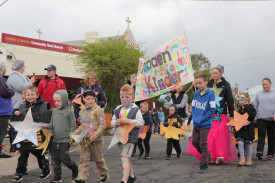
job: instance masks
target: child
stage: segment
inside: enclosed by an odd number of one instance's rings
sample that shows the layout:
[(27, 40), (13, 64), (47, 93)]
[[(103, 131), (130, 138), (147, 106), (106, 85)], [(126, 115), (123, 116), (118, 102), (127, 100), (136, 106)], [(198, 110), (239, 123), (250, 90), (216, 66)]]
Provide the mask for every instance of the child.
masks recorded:
[(140, 104), (140, 108), (144, 122), (145, 122), (144, 125), (149, 126), (150, 126), (149, 130), (146, 132), (146, 136), (144, 140), (143, 140), (140, 138), (138, 138), (138, 142), (139, 152), (140, 150), (139, 158), (141, 158), (143, 156), (144, 152), (144, 147), (143, 149), (142, 141), (143, 141), (145, 148), (145, 159), (149, 159), (150, 157), (150, 146), (149, 142), (151, 137), (152, 132), (151, 129), (152, 123), (153, 125), (153, 120), (151, 115), (148, 110), (148, 108), (149, 104), (147, 102), (143, 102)]
[[(18, 162), (16, 170), (16, 174), (13, 180), (15, 182), (19, 182), (23, 180), (23, 175), (25, 175), (27, 170), (27, 163), (30, 152), (31, 153), (35, 156), (36, 156), (39, 166), (42, 171), (41, 175), (37, 178), (40, 179), (47, 179), (51, 172), (49, 169), (49, 162), (42, 153), (43, 150), (38, 150), (34, 148), (37, 148), (34, 144), (28, 141), (23, 141), (23, 142), (16, 144), (16, 146), (20, 151), (20, 157), (18, 158)], [(43, 114), (47, 112), (50, 108), (50, 107), (49, 103), (43, 101), (43, 100), (38, 94), (38, 89), (34, 86), (31, 86), (27, 87), (24, 93), (25, 93), (26, 99), (26, 103), (19, 106), (19, 111), (15, 111), (15, 115), (21, 118), (19, 119), (23, 121), (25, 117), (28, 110), (31, 109), (32, 114), (34, 122), (49, 122), (50, 120), (45, 119)], [(37, 134), (38, 143), (41, 144), (41, 142), (45, 140), (45, 138), (42, 131), (38, 131)]]
[(26, 102), (26, 90), (24, 90), (21, 95), (22, 99), (22, 103), (25, 104)]
[(192, 105), (192, 114), (193, 126), (192, 143), (197, 150), (202, 156), (201, 159), (199, 173), (203, 173), (208, 171), (208, 160), (210, 155), (208, 155), (208, 147), (207, 140), (210, 129), (212, 126), (212, 117), (215, 111), (216, 107), (215, 99), (215, 95), (213, 91), (207, 88), (207, 79), (205, 75), (203, 74), (198, 74), (195, 78), (195, 82), (198, 89), (195, 93), (193, 98)]
[[(165, 118), (164, 123), (164, 127), (173, 126), (177, 128), (181, 128), (183, 120), (182, 119), (178, 114), (177, 116), (176, 109), (175, 105), (171, 104), (169, 108), (169, 115)], [(174, 147), (176, 151), (178, 159), (179, 158), (181, 158), (181, 148), (178, 140), (172, 138), (168, 138), (167, 141), (167, 146), (166, 150), (167, 156), (166, 160), (171, 160), (172, 148)]]
[[(79, 172), (78, 176), (74, 182), (77, 183), (85, 183), (87, 179), (87, 174), (89, 167), (89, 159), (92, 154), (92, 156), (94, 161), (99, 171), (101, 176), (98, 182), (101, 183), (107, 182), (109, 179), (108, 169), (105, 163), (102, 152), (102, 148), (103, 144), (102, 139), (102, 134), (105, 128), (104, 113), (101, 107), (97, 105), (97, 101), (96, 94), (92, 90), (88, 90), (83, 93), (83, 100), (85, 104), (81, 109), (79, 115), (81, 123), (81, 126), (77, 128), (73, 134), (79, 134), (85, 129), (85, 125), (89, 129), (83, 140), (80, 143), (80, 151)], [(86, 124), (88, 120), (89, 124)]]
[(159, 128), (160, 120), (158, 116), (158, 111), (155, 107), (153, 110), (152, 116), (154, 125), (152, 129), (153, 134), (158, 134), (159, 132)]
[[(132, 165), (130, 161), (130, 160), (134, 146), (134, 144), (138, 142), (138, 140), (139, 128), (144, 125), (144, 121), (143, 120), (142, 115), (137, 105), (133, 103), (134, 101), (134, 89), (130, 86), (126, 84), (121, 88), (120, 93), (121, 105), (117, 107), (114, 111), (114, 114), (112, 118), (111, 125), (115, 128), (121, 125), (131, 123), (136, 123), (136, 125), (133, 129), (129, 134), (128, 141), (126, 144), (118, 143), (118, 147), (120, 148), (121, 152), (121, 159), (123, 170), (123, 175), (121, 183), (128, 183), (133, 182), (137, 179), (133, 172)], [(126, 113), (127, 117), (127, 118), (120, 117), (120, 116), (124, 116)]]
[(69, 140), (69, 134), (75, 131), (76, 127), (75, 119), (73, 111), (69, 108), (68, 101), (68, 93), (64, 90), (59, 90), (54, 93), (53, 97), (56, 108), (53, 111), (51, 119), (50, 124), (41, 126), (48, 129), (53, 130), (54, 135), (52, 144), (51, 149), (52, 165), (54, 169), (54, 177), (51, 181), (51, 183), (62, 182), (61, 175), (61, 162), (65, 164), (68, 168), (72, 170), (72, 179), (74, 180), (78, 175), (78, 167), (75, 162), (71, 161), (70, 157), (68, 153), (70, 147)]
[[(252, 159), (251, 161), (252, 153), (252, 145), (255, 135), (255, 130), (253, 122), (255, 118), (256, 114), (256, 110), (252, 104), (250, 104), (250, 99), (248, 94), (246, 93), (242, 93), (238, 99), (238, 100), (240, 107), (237, 112), (243, 115), (243, 114), (248, 113), (248, 119), (246, 119), (250, 122), (247, 126), (243, 126), (240, 130), (235, 132), (235, 138), (237, 139), (238, 143), (238, 149), (240, 156), (240, 160), (238, 163), (239, 166), (248, 165), (246, 166), (251, 166), (252, 164)], [(246, 162), (245, 159), (245, 153), (246, 155)]]

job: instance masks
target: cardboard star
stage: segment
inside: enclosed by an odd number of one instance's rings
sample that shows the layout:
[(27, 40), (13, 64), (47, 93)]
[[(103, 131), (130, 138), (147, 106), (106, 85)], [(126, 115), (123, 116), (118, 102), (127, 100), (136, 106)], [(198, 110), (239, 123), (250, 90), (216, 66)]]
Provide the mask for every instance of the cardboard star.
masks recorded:
[(108, 148), (109, 149), (111, 148), (116, 144), (120, 142), (123, 144), (126, 144), (128, 141), (129, 134), (132, 130), (135, 127), (136, 123), (129, 123), (127, 124), (121, 125), (117, 128), (115, 130), (113, 138)]
[(47, 149), (47, 148), (49, 144), (51, 135), (48, 131), (49, 130), (43, 129), (42, 130), (46, 138), (44, 142), (41, 146), (40, 146), (35, 149), (43, 149), (41, 156), (42, 155), (43, 155)]
[(138, 138), (141, 138), (143, 141), (146, 137), (146, 134), (150, 128), (150, 126), (145, 125), (140, 128)]
[(217, 88), (215, 85), (213, 88), (209, 88), (213, 91), (214, 91), (215, 95), (215, 101), (217, 106), (220, 107), (220, 101), (224, 98), (219, 96), (223, 89), (221, 88)]
[(217, 88), (217, 86), (212, 87), (214, 88), (210, 88), (213, 92), (214, 90), (215, 95), (219, 96), (223, 89), (221, 88)]
[(161, 126), (162, 129), (165, 133), (165, 138), (167, 139), (172, 138), (176, 140), (179, 140), (179, 136), (182, 132), (183, 134), (184, 129), (180, 128), (177, 128), (174, 126), (169, 125), (168, 127)]
[(11, 122), (10, 123), (17, 131), (18, 132), (17, 135), (12, 144), (15, 144), (22, 141), (27, 140), (28, 140), (37, 146), (38, 146), (37, 136), (37, 132), (41, 129), (40, 128), (39, 124), (34, 122), (33, 119), (31, 111), (31, 109), (29, 109), (23, 121)]
[(248, 125), (250, 122), (246, 119), (248, 118), (248, 114), (246, 113), (242, 115), (235, 111), (234, 112), (234, 119), (230, 121), (230, 122), (225, 125), (228, 125), (235, 126), (236, 131), (238, 131), (244, 126)]
[(81, 126), (78, 128), (81, 128), (81, 133), (79, 134), (71, 134), (70, 136), (72, 144), (72, 145), (76, 145), (80, 143), (86, 135), (88, 132), (89, 131), (93, 131), (93, 126), (90, 122), (89, 117), (86, 113), (86, 115), (83, 115), (81, 119), (80, 118)]
[(215, 96), (215, 101), (217, 106), (220, 107), (220, 102), (223, 98), (224, 97), (220, 97), (216, 95)]

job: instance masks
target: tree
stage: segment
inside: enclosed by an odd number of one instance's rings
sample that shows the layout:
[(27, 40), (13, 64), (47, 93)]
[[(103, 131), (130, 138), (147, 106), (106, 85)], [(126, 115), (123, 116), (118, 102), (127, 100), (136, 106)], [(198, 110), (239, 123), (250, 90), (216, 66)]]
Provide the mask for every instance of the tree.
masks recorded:
[[(211, 64), (209, 60), (206, 56), (201, 53), (194, 53), (196, 54), (191, 54), (191, 58), (192, 66), (194, 70), (194, 76), (195, 76), (200, 73), (202, 73), (206, 75), (209, 79), (211, 75)], [(192, 88), (188, 93), (188, 103), (190, 104), (192, 101), (193, 96), (195, 91)], [(185, 91), (191, 87), (192, 83), (189, 83), (184, 86)]]
[(96, 73), (102, 88), (106, 95), (108, 101), (107, 110), (110, 111), (119, 104), (119, 94), (121, 86), (125, 83), (125, 79), (130, 77), (131, 74), (136, 73), (138, 68), (139, 58), (143, 56), (144, 53), (137, 47), (130, 45), (122, 38), (117, 38), (111, 39), (100, 41), (96, 43), (85, 43), (81, 49), (81, 53), (76, 57), (76, 63), (81, 69), (82, 73), (92, 72)]

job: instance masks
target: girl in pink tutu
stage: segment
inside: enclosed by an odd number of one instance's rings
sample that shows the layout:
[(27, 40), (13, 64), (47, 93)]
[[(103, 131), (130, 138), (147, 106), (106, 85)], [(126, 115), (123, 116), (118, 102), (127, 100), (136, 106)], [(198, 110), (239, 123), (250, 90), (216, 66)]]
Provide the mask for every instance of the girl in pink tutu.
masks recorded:
[[(212, 69), (212, 79), (208, 83), (207, 87), (214, 91), (215, 95), (216, 105), (216, 110), (213, 116), (212, 121), (212, 127), (210, 130), (208, 137), (208, 151), (212, 160), (217, 163), (220, 163), (238, 160), (237, 151), (233, 142), (232, 136), (230, 132), (230, 126), (226, 125), (234, 116), (234, 104), (233, 97), (230, 85), (222, 76), (224, 72), (223, 66), (218, 65)], [(201, 159), (201, 155), (195, 148), (190, 141), (187, 147), (185, 152), (195, 156), (199, 159)], [(229, 119), (227, 115), (229, 111)]]

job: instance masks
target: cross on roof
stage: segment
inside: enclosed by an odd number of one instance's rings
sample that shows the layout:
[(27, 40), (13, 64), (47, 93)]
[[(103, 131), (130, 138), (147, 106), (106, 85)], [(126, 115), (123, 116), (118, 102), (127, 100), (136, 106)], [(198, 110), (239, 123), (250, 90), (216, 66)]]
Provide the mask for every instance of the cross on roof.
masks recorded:
[(39, 30), (37, 32), (39, 35), (38, 39), (41, 39), (41, 34), (43, 34), (40, 29), (39, 27)]
[(125, 20), (128, 24), (128, 29), (129, 27), (129, 23), (130, 25), (131, 21), (129, 17), (128, 16), (126, 20)]

